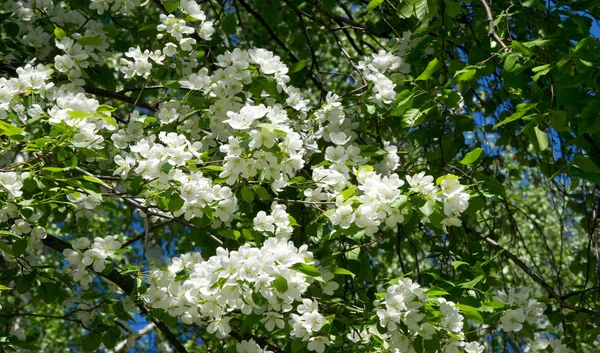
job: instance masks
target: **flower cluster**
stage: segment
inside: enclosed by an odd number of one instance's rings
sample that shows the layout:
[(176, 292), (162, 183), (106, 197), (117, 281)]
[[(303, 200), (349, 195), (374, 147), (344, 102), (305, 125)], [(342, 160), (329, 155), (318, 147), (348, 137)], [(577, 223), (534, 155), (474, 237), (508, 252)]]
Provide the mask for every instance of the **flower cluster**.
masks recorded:
[[(41, 249), (43, 245), (42, 240), (46, 238), (47, 234), (45, 229), (40, 226), (32, 226), (27, 220), (23, 219), (16, 219), (11, 227), (11, 231), (16, 235), (21, 236), (29, 235), (29, 241), (32, 247), (37, 249)], [(35, 217), (33, 220), (30, 216), (30, 221), (35, 221)]]
[[(294, 264), (313, 264), (312, 253), (308, 252), (306, 244), (297, 249), (290, 240), (271, 238), (267, 239), (261, 248), (252, 247), (248, 244), (243, 245), (236, 251), (229, 251), (218, 247), (216, 255), (204, 260), (198, 252), (174, 258), (167, 270), (156, 270), (151, 273), (148, 290), (145, 295), (146, 301), (154, 308), (163, 309), (173, 316), (179, 316), (184, 323), (190, 324), (194, 323), (207, 325), (207, 331), (223, 339), (232, 330), (229, 323), (234, 314), (249, 315), (253, 313), (264, 316), (262, 322), (267, 331), (272, 331), (275, 327), (284, 328), (284, 317), (289, 316), (289, 323), (294, 329), (292, 335), (307, 341), (323, 327), (325, 319), (318, 311), (317, 303), (301, 297), (307, 290), (312, 279), (301, 272), (294, 270)], [(185, 280), (175, 280), (184, 274)], [(301, 301), (303, 302), (294, 310), (294, 306)]]
[[(406, 183), (395, 173), (386, 176), (376, 172), (372, 166), (363, 166), (354, 172), (359, 186), (345, 189), (350, 182), (348, 175), (340, 171), (340, 167), (335, 164), (328, 169), (323, 167), (313, 168), (313, 178), (316, 188), (309, 188), (304, 191), (307, 202), (320, 202), (335, 199), (335, 207), (329, 214), (332, 224), (338, 226), (343, 229), (347, 229), (354, 225), (364, 230), (366, 235), (372, 235), (384, 224), (389, 228), (405, 221), (405, 216), (409, 214), (409, 202), (408, 193), (404, 194), (401, 189)], [(440, 201), (444, 216), (441, 221), (442, 228), (446, 233), (449, 225), (458, 226), (462, 224), (458, 217), (465, 211), (469, 203), (469, 194), (464, 192), (465, 188), (459, 182), (457, 177), (453, 175), (448, 175), (438, 179), (439, 187), (433, 183), (433, 177), (420, 173), (406, 178), (410, 187), (409, 191), (416, 193), (426, 201), (425, 205), (419, 209), (423, 215), (422, 222), (427, 223), (431, 222), (430, 217), (436, 209), (436, 204)], [(350, 161), (353, 155), (360, 157), (350, 145), (346, 150), (339, 146), (326, 152), (326, 159), (333, 161)]]
[(400, 71), (402, 75), (410, 72), (410, 65), (405, 62), (402, 58), (384, 50), (381, 50), (377, 53), (372, 54), (372, 57), (365, 58), (363, 61), (359, 61), (358, 68), (362, 70), (365, 79), (373, 83), (374, 100), (384, 104), (389, 104), (393, 102), (396, 97), (395, 89), (396, 85), (392, 80), (385, 75), (386, 72)]
[(410, 191), (417, 193), (426, 200), (426, 204), (420, 209), (424, 216), (421, 220), (422, 223), (428, 223), (431, 221), (429, 217), (434, 213), (435, 209), (433, 206), (436, 202), (442, 202), (444, 218), (441, 223), (444, 232), (448, 232), (447, 226), (461, 226), (462, 222), (458, 217), (468, 208), (470, 196), (465, 191), (464, 186), (460, 184), (457, 176), (449, 174), (438, 179), (439, 187), (434, 184), (432, 175), (431, 177), (422, 172), (412, 176), (407, 176), (407, 181), (410, 187)]
[(76, 128), (73, 138), (72, 145), (79, 148), (96, 149), (104, 149), (104, 138), (100, 131), (114, 131), (116, 128), (111, 119), (111, 110), (101, 109), (98, 100), (91, 98), (87, 98), (83, 92), (78, 92), (75, 90), (65, 90), (61, 89), (54, 92), (56, 104), (48, 110), (49, 120), (50, 124), (59, 124), (64, 122), (67, 125)]
[(27, 64), (23, 67), (17, 68), (18, 78), (13, 78), (7, 79), (0, 76), (0, 119), (5, 120), (7, 116), (7, 111), (11, 109), (21, 113), (20, 116), (24, 116), (25, 106), (13, 103), (13, 99), (18, 95), (28, 92), (30, 90), (40, 93), (40, 95), (45, 96), (45, 92), (54, 86), (53, 82), (48, 82), (53, 71), (41, 64), (34, 66), (31, 64)]
[(271, 208), (272, 210), (270, 215), (267, 215), (265, 211), (259, 211), (253, 221), (253, 229), (259, 232), (268, 232), (273, 234), (278, 238), (284, 238), (288, 239), (291, 235), (293, 231), (290, 220), (289, 215), (286, 211), (286, 206), (275, 202), (273, 202)]
[[(366, 234), (371, 235), (377, 231), (382, 222), (391, 227), (404, 221), (403, 209), (399, 207), (401, 205), (393, 205), (397, 200), (400, 201), (400, 187), (404, 186), (404, 181), (399, 178), (397, 174), (393, 174), (390, 176), (382, 176), (371, 169), (362, 167), (357, 173), (358, 189), (362, 194), (356, 199), (349, 199), (345, 201), (343, 196), (341, 195), (336, 198), (336, 208), (331, 220), (334, 225), (338, 225), (342, 228), (349, 228), (352, 223), (356, 224), (359, 228), (364, 229)], [(355, 210), (352, 206), (355, 200), (359, 205)]]
[(500, 319), (502, 325), (502, 329), (507, 332), (516, 332), (521, 331), (524, 323), (534, 324), (545, 319), (544, 311), (546, 310), (546, 305), (533, 298), (530, 298), (532, 288), (526, 287), (519, 289), (515, 289), (507, 294), (502, 291), (498, 291), (496, 298), (498, 300), (506, 306), (510, 308)]
[(536, 341), (530, 346), (536, 349), (535, 353), (536, 352), (550, 348), (553, 353), (570, 353), (574, 352), (559, 340), (561, 339), (554, 338), (546, 339), (542, 339), (536, 338)]
[[(384, 298), (374, 304), (384, 307), (376, 310), (380, 326), (387, 331), (375, 333), (386, 341), (392, 351), (407, 352), (415, 352), (412, 343), (415, 336), (420, 336), (425, 340), (432, 340), (438, 331), (442, 333), (446, 330), (442, 348), (444, 353), (459, 353), (460, 349), (468, 353), (482, 353), (485, 347), (476, 342), (465, 342), (462, 330), (464, 319), (454, 303), (443, 298), (437, 299), (441, 316), (431, 318), (425, 307), (425, 302), (432, 302), (417, 283), (413, 283), (409, 278), (405, 278), (387, 288)], [(370, 333), (366, 332), (361, 335), (367, 337)]]
[[(204, 40), (210, 40), (214, 31), (213, 22), (206, 19), (206, 15), (195, 1), (189, 0), (179, 1), (179, 6), (185, 15), (186, 13), (193, 23), (200, 21), (198, 29), (188, 24), (185, 20), (178, 18), (172, 14), (166, 15), (161, 13), (160, 18), (161, 23), (157, 26), (158, 34), (157, 38), (162, 39), (166, 33), (178, 43), (180, 48), (184, 53), (176, 59), (181, 66), (181, 73), (185, 75), (192, 75), (192, 70), (198, 66), (194, 49), (198, 41), (192, 36), (197, 33), (200, 38)], [(132, 60), (121, 58), (120, 61), (121, 66), (120, 71), (128, 78), (136, 76), (149, 77), (153, 66), (152, 62), (158, 65), (164, 65), (165, 58), (172, 58), (176, 57), (178, 53), (177, 44), (171, 42), (167, 42), (162, 45), (162, 50), (155, 50), (153, 51), (146, 49), (142, 51), (139, 46), (135, 48), (131, 47), (125, 55)]]
[(252, 339), (249, 340), (244, 340), (236, 344), (236, 352), (239, 353), (273, 353), (273, 352), (265, 348), (263, 349)]
[(84, 85), (84, 81), (81, 77), (81, 69), (88, 67), (89, 63), (87, 60), (89, 58), (89, 54), (84, 50), (82, 45), (75, 43), (73, 39), (69, 37), (64, 37), (61, 41), (56, 40), (56, 46), (65, 53), (62, 55), (56, 55), (54, 58), (54, 66), (59, 72), (66, 73), (70, 80), (74, 83), (80, 86)]
[(140, 0), (91, 0), (90, 2), (89, 9), (96, 10), (98, 14), (102, 15), (106, 11), (110, 11), (114, 13), (121, 13), (126, 15), (136, 7), (140, 5)]
[[(200, 151), (202, 144), (198, 141), (191, 143), (184, 134), (168, 133), (161, 131), (158, 136), (158, 141), (148, 137), (138, 138), (135, 144), (130, 145), (130, 153), (123, 152), (115, 155), (114, 159), (118, 166), (113, 173), (126, 177), (132, 174), (139, 175), (148, 181), (148, 186), (155, 190), (164, 191), (170, 188), (175, 188), (184, 202), (182, 206), (174, 211), (175, 216), (183, 215), (188, 220), (194, 217), (202, 217), (208, 207), (219, 222), (226, 223), (230, 222), (238, 209), (237, 198), (233, 194), (230, 187), (214, 183), (211, 179), (204, 176), (201, 171), (188, 171), (188, 164), (199, 161)], [(129, 140), (119, 133), (111, 137), (117, 146), (126, 147)], [(141, 135), (143, 126), (139, 121), (130, 122), (129, 129)], [(217, 221), (214, 225), (220, 225)]]
[(67, 195), (67, 199), (72, 203), (75, 209), (75, 213), (76, 219), (82, 218), (93, 219), (98, 206), (102, 203), (102, 199), (100, 195), (94, 194), (72, 193)]
[(15, 172), (0, 172), (0, 184), (8, 193), (8, 198), (11, 199), (19, 197), (24, 193), (21, 190), (23, 186), (23, 180), (29, 176), (28, 172), (21, 173)]
[(72, 249), (65, 249), (63, 253), (68, 263), (68, 268), (73, 272), (73, 280), (79, 283), (83, 288), (87, 289), (92, 280), (87, 269), (90, 265), (95, 272), (102, 272), (105, 268), (107, 259), (115, 255), (115, 251), (121, 248), (121, 242), (117, 241), (114, 236), (108, 236), (105, 238), (96, 237), (90, 248), (90, 241), (86, 238), (79, 238), (72, 243)]
[(125, 78), (130, 78), (136, 76), (141, 76), (145, 78), (148, 78), (151, 72), (153, 66), (151, 60), (157, 64), (162, 65), (168, 50), (167, 46), (163, 51), (157, 50), (153, 52), (147, 49), (142, 52), (139, 46), (137, 48), (130, 48), (126, 54), (124, 55), (132, 60), (130, 60), (123, 58), (120, 59), (120, 70), (125, 76)]

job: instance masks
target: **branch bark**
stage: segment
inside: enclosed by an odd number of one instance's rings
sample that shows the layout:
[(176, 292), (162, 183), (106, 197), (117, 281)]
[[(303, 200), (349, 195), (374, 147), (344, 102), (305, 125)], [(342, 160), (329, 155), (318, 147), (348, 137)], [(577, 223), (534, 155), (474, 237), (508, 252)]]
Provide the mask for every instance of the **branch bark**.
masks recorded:
[(488, 22), (488, 35), (492, 38), (500, 45), (502, 50), (507, 50), (508, 48), (507, 46), (495, 31), (494, 18), (489, 5), (486, 1), (487, 0), (480, 0), (481, 3), (486, 13)]

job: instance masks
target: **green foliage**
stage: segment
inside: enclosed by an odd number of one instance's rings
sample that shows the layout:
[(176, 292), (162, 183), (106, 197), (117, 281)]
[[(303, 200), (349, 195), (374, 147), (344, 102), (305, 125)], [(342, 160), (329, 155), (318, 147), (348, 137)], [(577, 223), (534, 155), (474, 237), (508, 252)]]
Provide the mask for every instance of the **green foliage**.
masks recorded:
[[(86, 1), (74, 0), (33, 7), (31, 21), (11, 3), (0, 10), (0, 73), (4, 88), (30, 60), (54, 71), (49, 81), (56, 87), (81, 78), (70, 99), (80, 92), (100, 103), (95, 109), (70, 109), (60, 118), (79, 123), (54, 123), (52, 95), (37, 87), (15, 94), (0, 90), (0, 173), (26, 173), (18, 196), (10, 197), (8, 182), (0, 181), (0, 326), (0, 351), (107, 352), (132, 335), (131, 323), (154, 320), (163, 324), (188, 352), (236, 352), (236, 342), (251, 338), (272, 352), (308, 352), (308, 341), (290, 336), (290, 322), (267, 331), (264, 314), (231, 314), (231, 334), (222, 339), (208, 333), (208, 322), (188, 325), (142, 296), (152, 290), (150, 270), (166, 269), (172, 257), (199, 251), (206, 260), (224, 248), (231, 253), (243, 246), (260, 247), (275, 232), (257, 231), (254, 219), (260, 211), (270, 214), (274, 203), (285, 206), (293, 245), (305, 245), (319, 263), (290, 265), (290, 272), (308, 277), (306, 297), (315, 299), (327, 319), (318, 334), (332, 339), (325, 352), (388, 352), (380, 336), (354, 345), (347, 335), (366, 326), (386, 331), (377, 314), (388, 288), (407, 277), (420, 285), (429, 297), (421, 313), (437, 326), (431, 339), (415, 334), (409, 340), (417, 352), (441, 352), (446, 341), (460, 334), (442, 331), (439, 297), (454, 302), (464, 321), (466, 340), (489, 342), (486, 352), (529, 350), (535, 338), (557, 338), (574, 352), (594, 352), (599, 350), (600, 264), (597, 247), (600, 224), (600, 40), (590, 30), (600, 19), (598, 1), (467, 1), (447, 0), (357, 1), (309, 0), (197, 2), (216, 30), (209, 40), (200, 36), (203, 21), (186, 12), (186, 1), (163, 0), (120, 10), (113, 0), (101, 14)], [(230, 134), (220, 110), (238, 112), (244, 104), (277, 105), (284, 115), (267, 119), (286, 119), (318, 138), (302, 140), (306, 159), (280, 190), (260, 171), (229, 182), (220, 148), (229, 137), (241, 139), (244, 151), (249, 148), (242, 131)], [(367, 198), (354, 170), (381, 173), (392, 158), (398, 159), (394, 171), (404, 183), (401, 196), (388, 208), (400, 211), (402, 220), (390, 225), (380, 221), (372, 235), (355, 222), (347, 227), (330, 222), (336, 208), (343, 204), (357, 208)], [(223, 71), (222, 76), (239, 75), (241, 90), (221, 107), (213, 96), (185, 85), (192, 73), (223, 70), (218, 58), (236, 49), (266, 48), (288, 65), (284, 79), (264, 73), (264, 68), (249, 64), (247, 78), (238, 71)], [(115, 159), (139, 139), (136, 129), (160, 142), (159, 132), (181, 134), (190, 141), (200, 142), (192, 159), (180, 165), (163, 157), (156, 169), (171, 177), (161, 181), (135, 172), (121, 172)], [(363, 158), (365, 166), (349, 159), (336, 166), (350, 175), (331, 199), (315, 201), (309, 197), (324, 186), (313, 178), (315, 169), (335, 166), (326, 149), (346, 145), (323, 140), (331, 131), (318, 124), (336, 120), (358, 148), (355, 159)], [(469, 207), (456, 217), (460, 224), (444, 227), (448, 217), (437, 195), (424, 197), (405, 179), (420, 172), (436, 178), (456, 174), (469, 197)], [(497, 291), (531, 286), (532, 296), (545, 304), (546, 327), (525, 322), (519, 332), (504, 332), (501, 319), (511, 308), (497, 299)], [(124, 246), (103, 261), (103, 269), (87, 264), (91, 280), (87, 289), (67, 266), (77, 239), (105, 238), (113, 234)], [(210, 199), (196, 209), (187, 208), (192, 191), (182, 192), (180, 169), (208, 178), (220, 188), (227, 186), (236, 198), (234, 217), (226, 222), (220, 218), (226, 205)], [(295, 157), (279, 149), (291, 134), (271, 120), (256, 126), (266, 136), (277, 136), (277, 143), (242, 154), (241, 159), (255, 158), (258, 151), (271, 153), (281, 166)], [(402, 59), (398, 67), (381, 73), (393, 88), (387, 103), (377, 97), (379, 77), (368, 69), (369, 60), (381, 50)], [(159, 27), (161, 15), (171, 15), (194, 28), (194, 50), (184, 51), (180, 42)], [(130, 47), (156, 53), (149, 75), (124, 76)], [(76, 77), (59, 68), (55, 59), (67, 53), (55, 44), (72, 39), (70, 54), (89, 53)], [(172, 100), (187, 106), (182, 119), (165, 123), (160, 109)], [(80, 124), (92, 120), (104, 129), (95, 142), (85, 141)], [(49, 236), (39, 239), (16, 228), (18, 218), (43, 228)], [(282, 293), (298, 290), (281, 274), (268, 285)], [(181, 349), (159, 326), (151, 342)], [(299, 88), (302, 97), (289, 100), (278, 79)], [(334, 110), (318, 115), (336, 93), (344, 114)], [(139, 339), (135, 351), (151, 351), (149, 340)], [(303, 98), (309, 103), (305, 112), (291, 108)], [(163, 54), (167, 41), (176, 45), (176, 54)], [(188, 269), (176, 272), (177, 284), (189, 277)], [(260, 306), (269, 300), (256, 292), (252, 298)], [(121, 147), (118, 142), (135, 135)]]

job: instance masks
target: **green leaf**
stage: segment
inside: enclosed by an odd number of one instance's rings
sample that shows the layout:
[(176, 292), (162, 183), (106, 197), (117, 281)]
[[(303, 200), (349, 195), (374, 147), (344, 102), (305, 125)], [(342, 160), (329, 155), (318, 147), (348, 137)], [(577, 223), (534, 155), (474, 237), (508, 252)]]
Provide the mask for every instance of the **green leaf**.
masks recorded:
[(117, 127), (117, 123), (115, 119), (109, 115), (101, 112), (97, 112), (93, 115), (96, 117), (100, 118), (106, 122), (110, 125), (114, 127)]
[(463, 304), (456, 304), (456, 306), (463, 314), (466, 318), (473, 321), (477, 323), (483, 323), (484, 321), (483, 317), (481, 315), (477, 309), (471, 306)]
[(171, 198), (168, 203), (168, 210), (172, 212), (175, 212), (179, 210), (184, 206), (185, 202), (179, 195), (178, 195), (171, 197)]
[(476, 69), (469, 69), (465, 70), (461, 70), (456, 72), (454, 77), (456, 81), (460, 82), (465, 81), (467, 81), (471, 79), (476, 75), (477, 71)]
[(415, 92), (411, 93), (410, 90), (405, 90), (401, 92), (396, 96), (396, 101), (398, 101), (395, 106), (393, 112), (392, 110), (391, 116), (402, 116), (406, 111), (408, 109), (412, 107), (412, 104), (415, 97), (424, 94), (421, 92), (417, 93)]
[(341, 192), (340, 195), (343, 196), (343, 200), (345, 201), (352, 197), (357, 189), (356, 185), (351, 187)]
[(5, 243), (1, 242), (0, 243), (0, 250), (5, 253), (9, 255), (13, 255), (12, 252), (12, 251)]
[(138, 29), (138, 33), (148, 31), (157, 31), (157, 25), (156, 23), (152, 23), (143, 26)]
[(98, 184), (104, 185), (104, 182), (101, 180), (97, 178), (92, 176), (84, 175), (82, 178), (87, 181)]
[(254, 188), (255, 193), (264, 201), (267, 201), (271, 199), (271, 196), (269, 192), (263, 187), (259, 185), (255, 185)]
[(521, 43), (515, 40), (513, 40), (511, 46), (512, 47), (514, 51), (522, 53), (528, 56), (533, 56), (534, 54), (534, 52), (532, 50)]
[(453, 18), (457, 17), (460, 13), (462, 9), (460, 4), (456, 2), (450, 2), (446, 4), (446, 12), (449, 16)]
[(0, 291), (5, 290), (11, 290), (12, 288), (5, 286), (0, 284)]
[(59, 41), (63, 39), (67, 34), (61, 27), (55, 26), (54, 30), (54, 34), (55, 36)]
[(241, 195), (244, 201), (248, 203), (252, 203), (254, 199), (255, 193), (251, 190), (245, 187), (241, 189)]
[(299, 225), (296, 220), (295, 218), (290, 215), (288, 215), (288, 219), (289, 221), (291, 226), (294, 227), (298, 227)]
[(430, 11), (429, 4), (428, 0), (416, 0), (414, 4), (414, 8), (416, 17), (421, 21), (423, 21), (429, 17), (429, 15), (428, 17)]
[(39, 288), (38, 293), (42, 299), (43, 300), (47, 303), (49, 304), (53, 302), (57, 299), (59, 292), (60, 288), (56, 283), (52, 282), (42, 282)]
[[(4, 31), (5, 30), (6, 31), (6, 35), (9, 37), (13, 37), (13, 38), (18, 36), (20, 32), (20, 28), (18, 24), (13, 22), (7, 22), (3, 24)], [(1, 23), (3, 21), (1, 20), (0, 20)], [(7, 12), (9, 15), (11, 14)]]
[(91, 352), (96, 350), (100, 345), (102, 341), (102, 337), (101, 335), (96, 333), (91, 332), (83, 338), (83, 343), (82, 345), (83, 351), (87, 352)]
[(469, 263), (462, 261), (461, 261), (455, 260), (457, 261), (453, 261), (451, 264), (454, 268), (455, 269), (459, 268), (461, 265), (465, 265), (469, 266)]
[(407, 19), (413, 15), (414, 11), (414, 6), (412, 2), (414, 0), (406, 0), (401, 2), (397, 5), (398, 7), (398, 13), (399, 17), (406, 19)]
[(0, 120), (0, 135), (10, 136), (17, 135), (23, 132), (24, 130), (22, 129), (7, 123), (4, 121)]
[(241, 234), (240, 232), (236, 230), (232, 230), (228, 229), (229, 230), (222, 230), (218, 231), (218, 234), (223, 237), (231, 239), (237, 240), (240, 238)]
[(28, 243), (26, 238), (21, 238), (14, 242), (12, 248), (12, 254), (15, 256), (19, 256), (25, 253)]
[(509, 54), (505, 57), (503, 66), (504, 70), (508, 71), (509, 72), (514, 72), (518, 69), (520, 65), (517, 64), (518, 59), (520, 58), (522, 54), (520, 53), (514, 53), (514, 52)]
[(544, 65), (539, 66), (532, 68), (532, 70), (535, 74), (536, 73), (532, 78), (535, 83), (541, 76), (545, 75), (550, 72), (550, 68), (551, 66), (550, 64), (546, 64)]
[(460, 162), (461, 164), (470, 165), (475, 163), (480, 160), (481, 156), (482, 156), (483, 152), (482, 148), (477, 148), (472, 151), (468, 152), (465, 156)]
[(79, 118), (79, 119), (88, 117), (93, 114), (84, 112), (76, 111), (71, 111), (73, 110), (67, 112), (67, 113), (70, 117), (77, 118), (75, 119)]
[(507, 118), (494, 126), (495, 128), (520, 119), (524, 117), (530, 110), (534, 109), (537, 105), (538, 104), (524, 104), (517, 107), (517, 111)]
[(343, 268), (335, 268), (333, 272), (334, 274), (341, 275), (348, 275), (352, 277), (353, 279), (355, 276), (355, 274), (348, 270)]
[(308, 60), (301, 60), (293, 64), (289, 67), (289, 73), (294, 73), (299, 71), (306, 67), (308, 63)]
[(485, 278), (484, 275), (480, 275), (473, 279), (474, 280), (469, 281), (459, 284), (459, 286), (466, 289), (470, 289), (474, 288), (476, 284), (483, 280)]
[(547, 134), (536, 126), (534, 129), (535, 135), (538, 143), (539, 149), (539, 151), (542, 151), (548, 148), (549, 144), (549, 138)]
[(273, 286), (281, 293), (285, 293), (288, 289), (288, 284), (286, 278), (279, 274), (273, 282)]
[(406, 112), (403, 116), (402, 122), (403, 126), (408, 127), (413, 127), (420, 124), (423, 116), (423, 112), (418, 109), (413, 108), (406, 111)]
[(324, 280), (322, 279), (320, 271), (316, 268), (310, 265), (303, 263), (297, 263), (291, 266), (291, 268), (317, 280), (317, 281), (324, 282)]
[(484, 189), (492, 195), (502, 196), (500, 197), (506, 198), (506, 191), (504, 185), (497, 179), (492, 175), (490, 175), (488, 179), (483, 185), (484, 185)]
[(577, 166), (578, 168), (587, 173), (593, 173), (600, 174), (600, 167), (598, 167), (588, 156), (580, 155), (576, 155), (573, 161), (573, 165)]
[(54, 167), (43, 167), (42, 170), (52, 172), (52, 173), (56, 172), (60, 172), (64, 171), (64, 168)]
[(177, 89), (181, 87), (181, 85), (179, 82), (179, 80), (166, 80), (163, 82), (163, 86), (168, 88)]
[(105, 348), (111, 349), (115, 347), (121, 337), (121, 331), (115, 326), (109, 326), (104, 334), (102, 338), (102, 343), (107, 347)]
[(103, 39), (98, 37), (83, 37), (79, 39), (78, 38), (77, 43), (83, 46), (88, 45), (98, 45), (102, 43), (103, 41)]
[(383, 0), (371, 0), (367, 6), (367, 10), (372, 10), (374, 9), (383, 3)]
[(294, 339), (291, 343), (292, 353), (296, 353), (302, 350), (306, 345), (306, 343), (300, 339)]
[(415, 81), (425, 81), (430, 79), (433, 75), (433, 74), (441, 69), (442, 65), (438, 59), (434, 58), (433, 60), (429, 62), (426, 68), (423, 73), (416, 78)]
[(178, 6), (179, 8), (180, 1), (178, 0), (165, 0), (164, 3), (164, 7), (166, 11), (170, 14), (177, 10)]
[(234, 34), (236, 33), (237, 27), (237, 22), (235, 13), (231, 13), (224, 18), (221, 24), (221, 27), (225, 33), (229, 35)]

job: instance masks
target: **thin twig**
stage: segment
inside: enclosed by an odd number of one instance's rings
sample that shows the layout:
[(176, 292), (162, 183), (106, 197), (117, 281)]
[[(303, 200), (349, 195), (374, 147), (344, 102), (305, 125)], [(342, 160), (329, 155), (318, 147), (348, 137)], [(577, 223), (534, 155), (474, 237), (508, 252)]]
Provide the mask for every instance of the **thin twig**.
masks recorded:
[(492, 13), (490, 7), (486, 1), (487, 0), (480, 0), (481, 3), (486, 13), (488, 21), (488, 35), (494, 39), (501, 47), (502, 50), (507, 50), (508, 48), (501, 38), (498, 35), (495, 31), (494, 27), (494, 18)]
[[(137, 337), (138, 338), (139, 338), (153, 331), (155, 327), (154, 323), (150, 323), (144, 327), (136, 333)], [(128, 340), (129, 339), (125, 339), (120, 342), (110, 351), (107, 353), (115, 353), (119, 352), (125, 348), (127, 344)]]
[[(167, 220), (172, 220), (183, 225), (193, 228), (202, 232), (208, 236), (211, 240), (220, 246), (224, 246), (224, 243), (214, 235), (203, 229), (199, 228), (192, 223), (169, 215), (152, 210), (151, 208), (142, 204), (133, 198), (126, 196), (119, 196), (122, 200), (145, 213), (146, 215), (153, 216)], [(88, 176), (97, 178), (95, 175), (79, 167), (74, 168), (74, 169)], [(116, 193), (117, 191), (111, 186), (102, 181), (101, 181), (100, 185), (111, 192)]]
[(482, 237), (488, 245), (498, 251), (502, 250), (504, 255), (510, 259), (528, 275), (532, 279), (543, 287), (546, 292), (558, 303), (560, 307), (574, 311), (600, 317), (600, 311), (592, 310), (578, 306), (573, 305), (566, 303), (558, 293), (554, 290), (555, 289), (537, 275), (524, 263), (515, 255), (499, 244), (494, 240), (486, 236)]

